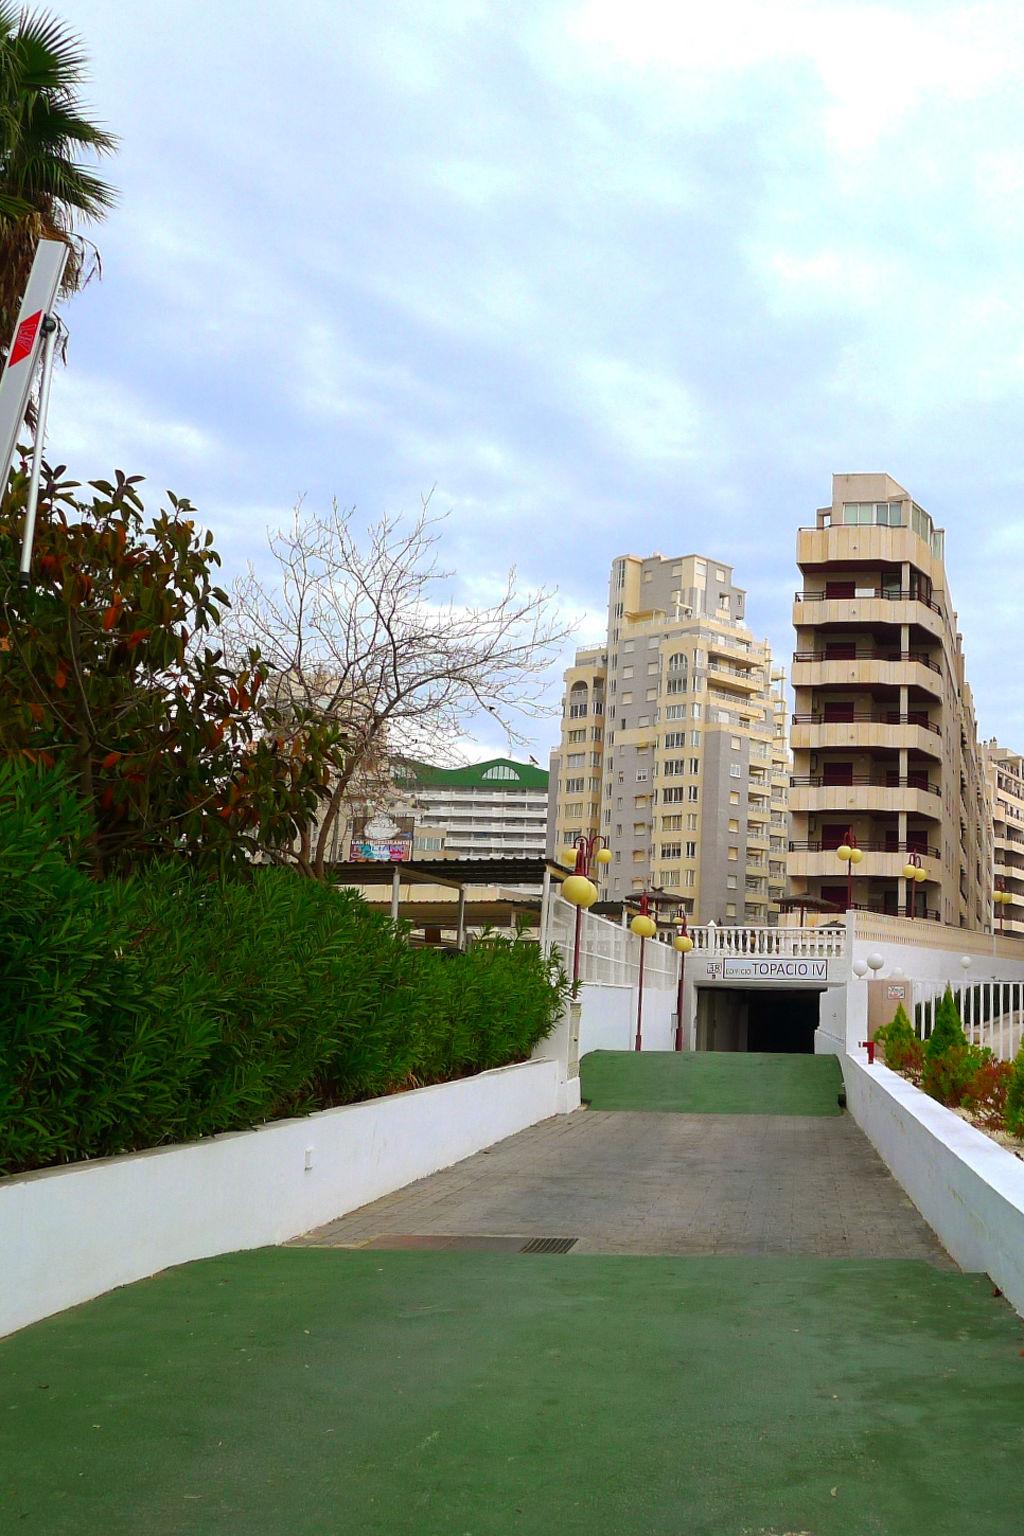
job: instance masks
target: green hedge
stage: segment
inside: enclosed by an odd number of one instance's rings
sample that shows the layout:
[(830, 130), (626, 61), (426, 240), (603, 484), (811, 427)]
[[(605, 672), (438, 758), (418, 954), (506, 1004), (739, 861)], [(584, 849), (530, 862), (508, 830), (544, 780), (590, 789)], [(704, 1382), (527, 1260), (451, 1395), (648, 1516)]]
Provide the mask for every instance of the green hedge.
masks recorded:
[(401, 933), (352, 893), (335, 890), (279, 868), (255, 868), (248, 880), (215, 883), (180, 867), (157, 867), (127, 881), (93, 882), (80, 863), (88, 826), (58, 776), (0, 762), (0, 1172), (7, 1173), (200, 1137), (523, 1060), (555, 1024), (565, 999), (565, 978), (531, 943), (492, 936), (458, 957), (410, 948)]

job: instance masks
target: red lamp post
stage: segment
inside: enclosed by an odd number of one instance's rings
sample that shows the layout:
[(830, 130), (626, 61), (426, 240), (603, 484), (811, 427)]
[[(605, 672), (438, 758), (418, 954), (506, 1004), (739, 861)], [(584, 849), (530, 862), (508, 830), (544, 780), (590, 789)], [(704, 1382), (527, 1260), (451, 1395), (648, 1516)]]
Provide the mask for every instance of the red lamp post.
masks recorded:
[(675, 1051), (680, 1052), (683, 1048), (683, 1015), (685, 962), (686, 954), (693, 949), (693, 941), (688, 934), (686, 913), (682, 912), (680, 919), (679, 931), (673, 940), (673, 946), (680, 955), (680, 966), (677, 993), (676, 1028), (675, 1035)]
[(851, 825), (847, 830), (843, 842), (836, 850), (837, 857), (847, 863), (847, 911), (853, 908), (852, 896), (853, 886), (853, 865), (861, 862), (863, 854), (857, 845), (856, 835)]
[(650, 916), (651, 896), (645, 891), (639, 896), (639, 913), (630, 922), (630, 930), (640, 938), (640, 948), (638, 982), (637, 1021), (634, 1049), (638, 1052), (642, 1050), (642, 1017), (645, 947), (647, 939), (655, 936), (657, 929), (656, 921)]
[(573, 874), (563, 881), (562, 896), (576, 907), (573, 958), (572, 990), (574, 998), (578, 992), (579, 983), (582, 912), (597, 900), (598, 890), (590, 874), (592, 861), (598, 864), (607, 864), (611, 859), (611, 853), (604, 838), (597, 834), (579, 836), (574, 845), (575, 866)]
[(903, 868), (903, 873), (908, 885), (908, 915), (912, 920), (916, 914), (916, 886), (926, 878), (926, 872), (922, 866), (920, 854), (915, 851), (909, 854), (907, 862)]
[(1004, 936), (1004, 927), (1005, 905), (1013, 899), (1005, 888), (1005, 879), (1001, 876), (995, 876), (995, 883), (994, 902), (999, 908), (999, 929), (1000, 937)]

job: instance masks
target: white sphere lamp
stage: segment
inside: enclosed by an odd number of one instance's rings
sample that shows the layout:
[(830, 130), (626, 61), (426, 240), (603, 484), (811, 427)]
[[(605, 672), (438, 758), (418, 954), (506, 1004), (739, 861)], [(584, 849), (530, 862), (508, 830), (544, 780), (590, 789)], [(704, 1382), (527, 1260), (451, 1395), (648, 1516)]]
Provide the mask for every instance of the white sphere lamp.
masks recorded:
[(868, 971), (867, 963), (862, 959), (855, 959), (852, 964), (852, 970), (855, 976), (859, 978), (865, 977)]
[(873, 973), (877, 973), (883, 966), (885, 962), (883, 955), (876, 951), (869, 954), (866, 958), (866, 962), (867, 966)]

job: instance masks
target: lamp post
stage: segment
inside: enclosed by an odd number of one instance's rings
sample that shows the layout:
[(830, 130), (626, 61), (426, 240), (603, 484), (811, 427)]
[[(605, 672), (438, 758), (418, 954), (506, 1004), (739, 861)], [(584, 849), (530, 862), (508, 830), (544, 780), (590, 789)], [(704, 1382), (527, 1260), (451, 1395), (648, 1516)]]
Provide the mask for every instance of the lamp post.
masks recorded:
[(854, 864), (859, 864), (864, 855), (857, 845), (856, 837), (852, 827), (848, 827), (843, 841), (836, 850), (837, 857), (847, 864), (847, 910), (852, 909), (853, 905), (852, 897), (853, 881), (852, 869)]
[(639, 897), (639, 913), (630, 922), (630, 930), (640, 938), (640, 947), (638, 985), (637, 1018), (635, 1049), (639, 1053), (642, 1049), (642, 1013), (645, 947), (647, 939), (654, 937), (657, 931), (657, 924), (650, 915), (650, 894), (645, 890)]
[(675, 1051), (680, 1052), (683, 1048), (683, 1015), (685, 962), (686, 954), (693, 949), (693, 940), (688, 936), (686, 912), (682, 912), (679, 929), (672, 941), (673, 947), (680, 955), (680, 965), (677, 992), (676, 1026), (675, 1037)]
[(609, 863), (612, 856), (604, 838), (596, 833), (588, 837), (581, 835), (576, 841), (572, 850), (566, 850), (565, 861), (574, 860), (574, 872), (563, 881), (561, 895), (576, 907), (573, 958), (572, 992), (574, 999), (578, 995), (579, 982), (582, 912), (597, 900), (598, 890), (590, 875), (592, 861), (602, 865)]
[(907, 904), (909, 917), (913, 920), (915, 916), (915, 908), (916, 886), (927, 878), (927, 872), (922, 866), (920, 854), (915, 851), (910, 853), (902, 872), (908, 884), (908, 891)]
[(1005, 905), (1012, 901), (1012, 896), (1005, 888), (1005, 879), (1001, 876), (995, 876), (994, 902), (999, 908), (999, 929), (1000, 937), (1004, 936), (1004, 925)]

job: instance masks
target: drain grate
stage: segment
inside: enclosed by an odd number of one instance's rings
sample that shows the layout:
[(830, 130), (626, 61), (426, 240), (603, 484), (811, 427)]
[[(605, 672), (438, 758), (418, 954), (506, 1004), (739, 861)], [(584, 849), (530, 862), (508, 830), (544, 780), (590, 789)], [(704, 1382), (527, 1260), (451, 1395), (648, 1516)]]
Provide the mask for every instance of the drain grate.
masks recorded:
[(519, 1251), (524, 1253), (562, 1254), (568, 1252), (578, 1241), (578, 1237), (537, 1237), (529, 1241)]

